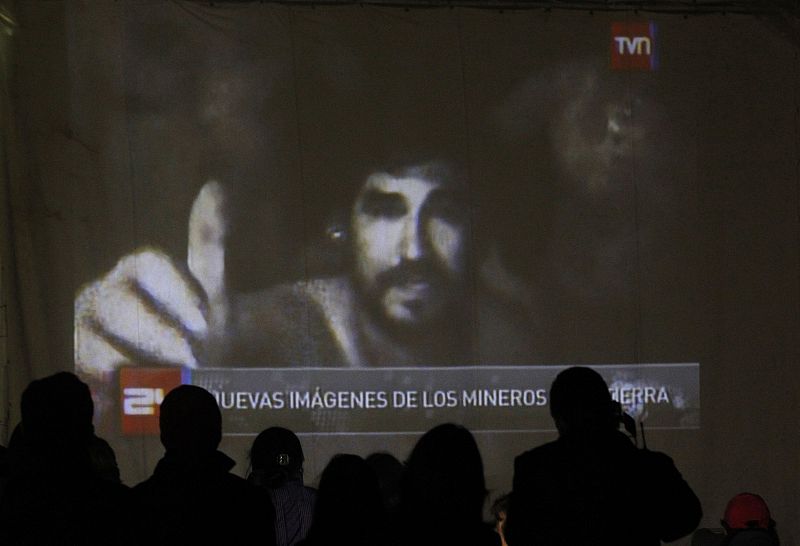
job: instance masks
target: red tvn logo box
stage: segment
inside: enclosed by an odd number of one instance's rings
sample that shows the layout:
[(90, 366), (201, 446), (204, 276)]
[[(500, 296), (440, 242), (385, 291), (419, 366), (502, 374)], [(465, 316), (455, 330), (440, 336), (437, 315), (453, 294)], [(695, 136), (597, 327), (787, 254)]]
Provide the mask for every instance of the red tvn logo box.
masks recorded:
[(122, 431), (124, 435), (150, 435), (159, 433), (159, 409), (164, 397), (169, 391), (182, 384), (189, 382), (188, 374), (179, 368), (122, 368), (120, 372), (121, 416)]
[(657, 69), (656, 40), (656, 26), (654, 22), (614, 22), (611, 26), (611, 70), (638, 70), (651, 71)]

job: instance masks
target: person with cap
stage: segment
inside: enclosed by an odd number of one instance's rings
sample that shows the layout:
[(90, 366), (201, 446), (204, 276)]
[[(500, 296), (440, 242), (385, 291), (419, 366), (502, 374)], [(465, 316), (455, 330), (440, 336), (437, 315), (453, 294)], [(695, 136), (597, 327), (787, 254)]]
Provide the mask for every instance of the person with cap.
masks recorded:
[(723, 517), (720, 521), (722, 528), (700, 528), (692, 536), (691, 546), (779, 546), (779, 541), (775, 522), (772, 518), (767, 504), (761, 496), (752, 493), (744, 492), (738, 494), (731, 498), (727, 504)]
[(720, 544), (727, 546), (736, 546), (752, 545), (777, 546), (779, 542), (775, 522), (772, 518), (767, 504), (761, 496), (752, 493), (744, 492), (734, 496), (728, 503), (721, 523), (725, 531), (725, 537)]
[(261, 432), (254, 441), (249, 454), (250, 462), (250, 470), (248, 481), (268, 491), (275, 509), (275, 532), (276, 546), (293, 546), (306, 536), (311, 525), (316, 497), (316, 490), (303, 484), (303, 470), (304, 454), (298, 437), (290, 430), (280, 427), (270, 427)]
[(161, 403), (159, 419), (161, 441), (166, 450), (150, 478), (134, 487), (133, 491), (142, 513), (141, 530), (147, 543), (153, 545), (198, 544), (242, 544), (250, 542), (254, 536), (259, 537), (259, 544), (274, 546), (274, 511), (268, 495), (242, 478), (231, 473), (234, 461), (218, 449), (222, 434), (221, 412), (213, 395), (201, 387), (183, 384), (169, 392)]
[(509, 546), (589, 545), (606, 544), (637, 546), (659, 545), (661, 541), (674, 541), (692, 532), (700, 521), (702, 512), (699, 500), (680, 474), (670, 458), (664, 454), (637, 448), (619, 429), (621, 411), (611, 397), (605, 380), (595, 371), (586, 367), (572, 367), (559, 373), (550, 390), (550, 410), (559, 434), (558, 439), (518, 456), (515, 461), (512, 493), (504, 530)]

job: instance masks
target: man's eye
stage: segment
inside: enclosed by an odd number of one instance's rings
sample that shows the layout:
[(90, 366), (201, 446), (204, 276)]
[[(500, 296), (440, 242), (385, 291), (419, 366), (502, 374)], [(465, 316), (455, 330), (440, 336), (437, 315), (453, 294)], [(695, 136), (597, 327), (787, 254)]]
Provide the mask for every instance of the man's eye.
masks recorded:
[(369, 192), (363, 198), (361, 208), (362, 213), (377, 218), (399, 218), (406, 214), (407, 210), (404, 199), (400, 196), (396, 194), (387, 193)]

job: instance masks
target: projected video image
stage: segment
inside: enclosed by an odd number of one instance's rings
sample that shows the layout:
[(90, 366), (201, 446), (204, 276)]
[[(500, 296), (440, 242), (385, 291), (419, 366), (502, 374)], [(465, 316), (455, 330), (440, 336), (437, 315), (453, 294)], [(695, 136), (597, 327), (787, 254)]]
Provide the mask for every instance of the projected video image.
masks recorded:
[[(280, 38), (286, 30), (277, 19), (270, 34), (239, 20), (238, 37), (252, 31), (255, 42), (232, 42), (229, 57), (198, 42), (196, 51), (174, 46), (162, 61), (137, 32), (170, 21), (129, 20), (130, 74), (149, 74), (126, 83), (133, 154), (131, 244), (85, 279), (75, 298), (75, 367), (97, 392), (101, 421), (128, 434), (156, 433), (158, 404), (171, 387), (192, 382), (213, 391), (224, 413), (226, 433), (251, 435), (273, 420), (298, 432), (368, 433), (421, 432), (437, 422), (454, 421), (484, 431), (551, 430), (546, 389), (561, 368), (578, 364), (594, 366), (605, 376), (615, 397), (635, 416), (658, 428), (699, 427), (699, 363), (679, 344), (654, 358), (638, 353), (640, 291), (637, 260), (662, 240), (679, 245), (685, 220), (661, 216), (640, 220), (631, 187), (659, 187), (661, 201), (678, 200), (689, 180), (672, 180), (663, 158), (680, 151), (680, 139), (671, 138), (669, 105), (661, 100), (655, 62), (610, 64), (607, 51), (627, 26), (598, 25), (596, 49), (543, 61), (532, 48), (515, 64), (485, 61), (531, 38), (525, 33), (501, 33), (488, 58), (479, 41), (453, 42), (448, 25), (413, 33), (415, 46), (375, 49), (372, 38), (410, 40), (402, 22), (373, 29), (355, 13), (320, 24), (312, 19), (296, 23), (303, 46), (291, 55)], [(652, 54), (656, 46), (619, 49), (618, 54)], [(173, 84), (175, 62), (184, 66), (183, 79)], [(649, 41), (656, 39), (654, 25), (641, 23)], [(475, 17), (474, 28), (503, 24)], [(187, 154), (196, 163), (176, 162), (172, 154)]]
[[(349, 269), (336, 276), (307, 279), (244, 295), (229, 294), (225, 280), (225, 218), (224, 187), (211, 181), (198, 192), (189, 221), (188, 263), (184, 266), (158, 250), (144, 250), (123, 258), (110, 273), (84, 290), (76, 302), (79, 368), (88, 373), (113, 370), (129, 360), (185, 366), (189, 368), (238, 366), (319, 367), (421, 366), (460, 365), (472, 364), (475, 342), (485, 349), (481, 360), (522, 363), (528, 355), (524, 315), (513, 302), (502, 302), (483, 286), (474, 291), (467, 273), (469, 212), (465, 201), (457, 196), (464, 184), (446, 165), (433, 162), (406, 165), (393, 172), (376, 172), (369, 175), (353, 201), (347, 238), (352, 258)], [(492, 329), (481, 329), (474, 315), (492, 318)]]

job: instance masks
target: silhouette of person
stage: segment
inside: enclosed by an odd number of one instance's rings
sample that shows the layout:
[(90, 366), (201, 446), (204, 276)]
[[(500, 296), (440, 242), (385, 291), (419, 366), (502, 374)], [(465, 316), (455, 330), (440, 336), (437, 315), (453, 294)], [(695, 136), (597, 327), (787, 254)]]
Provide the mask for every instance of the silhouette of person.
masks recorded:
[(130, 532), (134, 523), (130, 490), (101, 476), (92, 462), (90, 447), (95, 438), (92, 421), (94, 404), (88, 386), (71, 373), (62, 372), (31, 382), (23, 393), (21, 401), (22, 422), (12, 436), (12, 459), (9, 478), (0, 504), (0, 543), (5, 545), (28, 544), (68, 545), (81, 544), (131, 544), (135, 542)]
[(352, 454), (340, 454), (333, 457), (323, 471), (319, 484), (318, 493), (312, 524), (306, 539), (300, 542), (300, 546), (383, 546), (386, 542), (384, 512), (377, 477), (363, 458)]
[(722, 528), (700, 528), (692, 536), (691, 546), (779, 546), (779, 539), (776, 528), (776, 522), (772, 519), (770, 511), (764, 499), (756, 494), (744, 492), (736, 495), (727, 503), (723, 517), (720, 521)]
[(274, 545), (275, 539), (273, 507), (267, 493), (230, 472), (235, 462), (217, 449), (222, 435), (221, 414), (215, 398), (207, 391), (194, 385), (182, 385), (172, 390), (165, 396), (160, 408), (160, 437), (166, 451), (150, 478), (134, 487), (133, 491), (142, 511), (142, 530), (148, 544), (242, 544), (257, 536), (260, 544)]
[(591, 368), (573, 367), (559, 373), (550, 389), (550, 411), (559, 432), (558, 439), (518, 456), (515, 461), (512, 496), (505, 526), (505, 538), (510, 546), (547, 545), (568, 545), (572, 546), (604, 544), (645, 546), (678, 539), (692, 532), (700, 521), (702, 512), (699, 500), (677, 470), (669, 457), (661, 453), (638, 449), (619, 429), (619, 412), (602, 377)]
[(775, 522), (772, 518), (767, 504), (761, 496), (751, 493), (744, 492), (734, 496), (728, 503), (721, 523), (725, 531), (725, 537), (720, 543), (724, 546), (778, 546), (779, 542)]
[(4, 446), (0, 446), (0, 499), (2, 497), (6, 482), (8, 478), (10, 462), (9, 464), (9, 456), (8, 449)]
[(395, 457), (389, 453), (385, 452), (378, 452), (368, 455), (365, 459), (375, 473), (378, 480), (385, 511), (388, 519), (393, 519), (396, 515), (400, 499), (400, 492), (402, 477), (404, 470), (403, 464)]
[(406, 463), (406, 471), (403, 479), (399, 517), (398, 535), (402, 545), (473, 546), (495, 546), (500, 544), (498, 535), (483, 520), (483, 508), (487, 492), (485, 485), (482, 459), (477, 445), (471, 433), (464, 427), (449, 423), (437, 426), (425, 433), (416, 444)]
[(276, 546), (293, 546), (307, 535), (311, 524), (316, 496), (316, 490), (303, 484), (303, 469), (304, 455), (299, 438), (290, 430), (280, 427), (270, 427), (259, 434), (254, 441), (249, 454), (251, 470), (247, 480), (268, 491), (275, 509)]
[(104, 479), (117, 483), (121, 483), (120, 473), (115, 454), (113, 450), (106, 440), (93, 434), (89, 447), (90, 459), (93, 467), (98, 476)]

